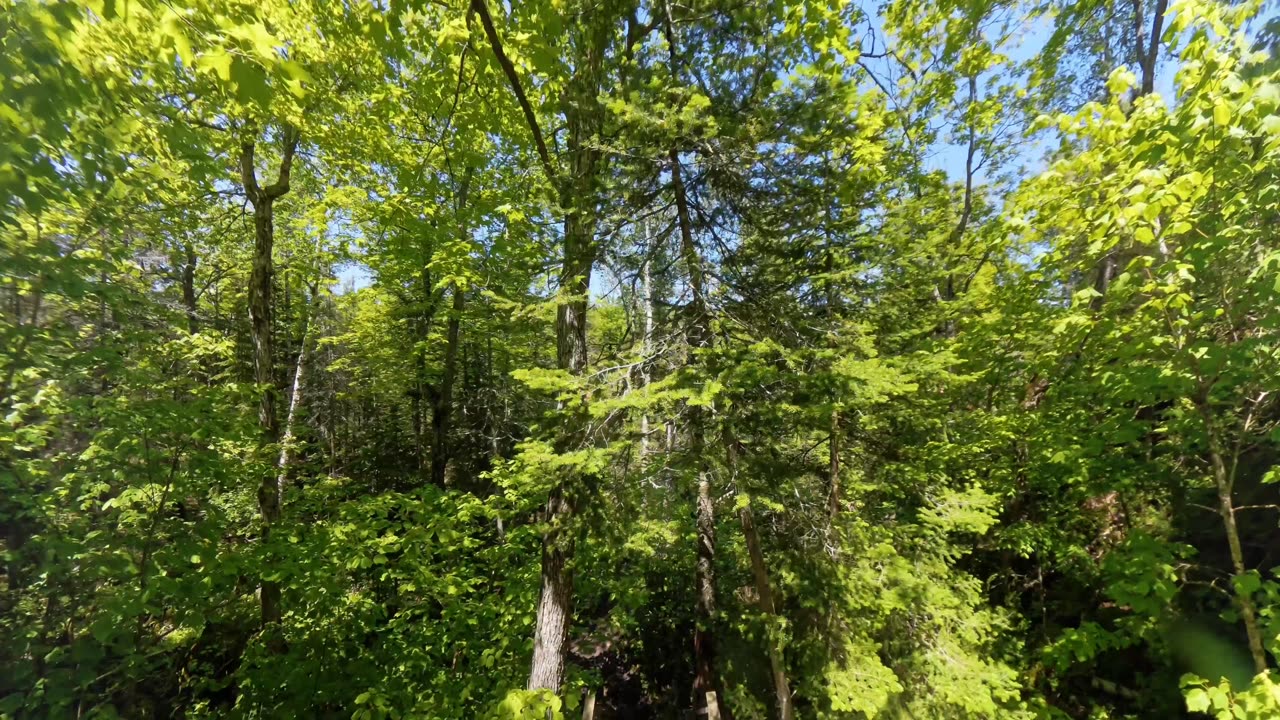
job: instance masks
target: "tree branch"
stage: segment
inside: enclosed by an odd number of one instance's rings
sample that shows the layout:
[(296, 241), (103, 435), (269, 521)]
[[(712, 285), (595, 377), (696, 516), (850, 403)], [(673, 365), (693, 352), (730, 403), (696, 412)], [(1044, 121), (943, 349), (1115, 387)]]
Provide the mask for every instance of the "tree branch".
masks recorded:
[(290, 178), (293, 161), (300, 137), (298, 130), (291, 125), (285, 125), (284, 130), (284, 150), (277, 181), (261, 191), (266, 199), (274, 199), (287, 193), (290, 188)]
[(485, 0), (471, 0), (471, 9), (479, 15), (487, 37), (497, 60), (508, 80), (524, 115), (533, 137), (536, 148), (548, 179), (554, 188), (559, 191), (559, 178), (551, 159), (542, 133), (533, 109), (523, 89), (515, 67), (504, 51)]
[(255, 144), (251, 141), (246, 141), (241, 144), (240, 166), (241, 180), (243, 188), (250, 201), (256, 205), (260, 196), (260, 190), (256, 179), (255, 162)]

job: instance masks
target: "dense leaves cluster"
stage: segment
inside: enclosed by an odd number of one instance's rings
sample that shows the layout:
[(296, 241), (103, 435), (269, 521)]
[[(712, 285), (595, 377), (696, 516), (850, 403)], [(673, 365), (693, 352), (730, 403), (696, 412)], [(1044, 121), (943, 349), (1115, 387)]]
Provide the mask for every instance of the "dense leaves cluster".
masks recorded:
[(1280, 717), (1280, 239), (1280, 82), (1272, 22), (1254, 4), (893, 0), (881, 4), (630, 0), (312, 2), (0, 0), (0, 718), (916, 718)]

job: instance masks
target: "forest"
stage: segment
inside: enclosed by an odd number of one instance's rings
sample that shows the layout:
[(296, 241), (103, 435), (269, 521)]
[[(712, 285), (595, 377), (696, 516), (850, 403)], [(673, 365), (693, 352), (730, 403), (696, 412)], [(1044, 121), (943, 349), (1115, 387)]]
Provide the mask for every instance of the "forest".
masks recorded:
[(214, 718), (627, 720), (1280, 718), (1280, 8), (1259, 0), (78, 0), (0, 1), (0, 720)]

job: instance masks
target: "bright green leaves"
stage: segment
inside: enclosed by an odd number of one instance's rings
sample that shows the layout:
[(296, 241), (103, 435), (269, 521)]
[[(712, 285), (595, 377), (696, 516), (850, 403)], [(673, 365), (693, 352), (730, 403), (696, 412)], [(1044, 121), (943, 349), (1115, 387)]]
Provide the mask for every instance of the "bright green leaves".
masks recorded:
[(176, 10), (172, 10), (165, 14), (159, 30), (170, 39), (174, 50), (184, 67), (193, 67), (195, 56), (189, 36), (188, 20)]
[(231, 25), (227, 30), (227, 36), (241, 39), (251, 51), (258, 61), (265, 64), (274, 61), (279, 55), (277, 48), (280, 44), (279, 40), (272, 35), (261, 21), (244, 23)]
[(490, 720), (562, 720), (566, 717), (562, 711), (564, 703), (559, 696), (544, 689), (542, 690), (510, 690), (485, 718)]
[(209, 73), (222, 82), (228, 82), (232, 79), (230, 70), (233, 59), (230, 54), (222, 52), (209, 52), (201, 54), (195, 64), (196, 68)]
[(999, 510), (999, 498), (976, 486), (971, 486), (962, 490), (942, 489), (938, 496), (930, 499), (928, 506), (921, 511), (921, 518), (923, 522), (944, 533), (968, 533), (984, 534), (996, 523)]
[(1280, 686), (1268, 674), (1259, 674), (1247, 688), (1234, 687), (1226, 680), (1212, 681), (1189, 673), (1180, 679), (1187, 711), (1201, 713), (1217, 720), (1260, 720), (1280, 713)]
[(1219, 127), (1227, 127), (1231, 122), (1232, 112), (1226, 100), (1222, 98), (1215, 98), (1213, 102), (1212, 112), (1213, 124)]
[(1107, 91), (1111, 97), (1121, 98), (1130, 90), (1138, 84), (1138, 78), (1132, 71), (1125, 67), (1121, 67), (1114, 70), (1109, 77), (1106, 84)]

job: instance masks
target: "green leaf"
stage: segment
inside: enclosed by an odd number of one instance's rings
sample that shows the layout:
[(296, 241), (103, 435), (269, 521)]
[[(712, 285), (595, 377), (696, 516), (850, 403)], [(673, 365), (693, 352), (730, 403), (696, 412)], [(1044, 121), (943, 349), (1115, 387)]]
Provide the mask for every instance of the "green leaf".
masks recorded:
[(230, 73), (236, 97), (242, 103), (248, 105), (255, 105), (265, 111), (271, 103), (271, 90), (267, 82), (264, 71), (257, 65), (237, 56), (232, 60)]
[(1185, 698), (1187, 710), (1191, 712), (1206, 712), (1210, 707), (1210, 700), (1208, 695), (1204, 689), (1200, 688), (1193, 688), (1186, 693)]
[(1213, 111), (1213, 120), (1215, 125), (1219, 127), (1223, 127), (1227, 125), (1231, 122), (1232, 113), (1225, 101), (1219, 98), (1214, 100)]
[(1256, 592), (1261, 588), (1262, 584), (1261, 577), (1255, 572), (1251, 571), (1234, 577), (1233, 582), (1238, 594), (1245, 596), (1251, 595)]
[(231, 76), (232, 56), (224, 50), (220, 50), (201, 54), (195, 62), (198, 69), (211, 72), (224, 82), (230, 81)]

